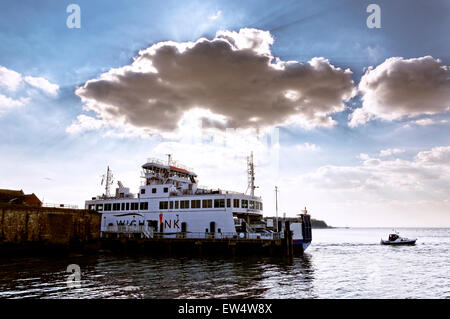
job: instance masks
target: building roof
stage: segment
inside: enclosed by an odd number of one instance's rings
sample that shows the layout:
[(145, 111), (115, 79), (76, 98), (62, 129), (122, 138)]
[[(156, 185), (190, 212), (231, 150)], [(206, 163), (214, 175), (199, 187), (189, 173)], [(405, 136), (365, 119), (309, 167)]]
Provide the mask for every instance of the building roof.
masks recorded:
[(30, 194), (26, 194), (21, 190), (16, 190), (0, 189), (0, 202), (6, 203), (17, 204), (22, 204), (32, 206), (40, 206), (43, 204), (42, 203), (39, 199), (34, 193)]
[(16, 190), (0, 189), (0, 202), (8, 202), (13, 199), (21, 197), (25, 195), (23, 191), (21, 190)]

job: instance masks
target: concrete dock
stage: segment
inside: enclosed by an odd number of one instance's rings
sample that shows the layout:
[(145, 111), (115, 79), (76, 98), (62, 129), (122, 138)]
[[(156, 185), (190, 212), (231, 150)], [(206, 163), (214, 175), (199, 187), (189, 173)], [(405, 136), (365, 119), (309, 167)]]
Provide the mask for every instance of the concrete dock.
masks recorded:
[(166, 237), (162, 234), (155, 233), (151, 238), (147, 238), (139, 233), (103, 233), (101, 238), (102, 248), (125, 252), (139, 252), (151, 254), (166, 255), (183, 255), (200, 256), (213, 255), (236, 256), (254, 255), (269, 256), (292, 256), (303, 253), (300, 247), (296, 248), (293, 244), (291, 232), (286, 232), (277, 239), (258, 239), (240, 238), (238, 235), (233, 238), (225, 238), (212, 234), (203, 238), (190, 238), (182, 233), (180, 233), (171, 238)]

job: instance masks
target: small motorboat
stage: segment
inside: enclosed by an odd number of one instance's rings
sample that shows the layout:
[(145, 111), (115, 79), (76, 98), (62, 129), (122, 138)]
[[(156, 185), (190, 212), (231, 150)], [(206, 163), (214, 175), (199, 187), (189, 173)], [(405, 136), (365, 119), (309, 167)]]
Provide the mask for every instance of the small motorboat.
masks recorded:
[(390, 234), (388, 240), (385, 240), (381, 239), (381, 244), (384, 245), (415, 245), (417, 239), (410, 239), (401, 237), (398, 233), (392, 233), (394, 234)]

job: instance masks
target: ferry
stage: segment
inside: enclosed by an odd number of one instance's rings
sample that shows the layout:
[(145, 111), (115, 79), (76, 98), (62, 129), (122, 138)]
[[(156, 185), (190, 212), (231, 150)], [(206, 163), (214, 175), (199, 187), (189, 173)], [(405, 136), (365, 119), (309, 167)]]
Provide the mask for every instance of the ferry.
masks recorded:
[(105, 193), (85, 202), (85, 208), (92, 211), (96, 211), (102, 215), (101, 230), (101, 235), (119, 233), (128, 233), (144, 238), (196, 238), (200, 239), (225, 238), (272, 240), (283, 238), (287, 226), (292, 232), (292, 241), (295, 248), (303, 252), (311, 242), (311, 226), (310, 217), (305, 211), (294, 220), (284, 223), (279, 218), (263, 218), (263, 201), (261, 197), (255, 195), (253, 154), (247, 158), (248, 178), (248, 187), (245, 193), (202, 187), (198, 185), (197, 174), (190, 168), (174, 161), (169, 154), (166, 162), (159, 159), (148, 159), (142, 166), (142, 182), (137, 195), (133, 193), (119, 181), (114, 195), (110, 194), (110, 187), (113, 183), (113, 177), (109, 167), (103, 179), (105, 186)]

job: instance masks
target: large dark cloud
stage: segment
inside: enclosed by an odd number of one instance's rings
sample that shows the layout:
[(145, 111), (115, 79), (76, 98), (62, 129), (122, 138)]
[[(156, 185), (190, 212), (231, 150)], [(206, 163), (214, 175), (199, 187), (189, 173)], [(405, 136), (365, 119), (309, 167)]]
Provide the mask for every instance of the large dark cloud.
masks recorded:
[(180, 43), (170, 42), (158, 43), (142, 51), (132, 64), (118, 69), (113, 69), (96, 79), (90, 80), (75, 91), (83, 100), (86, 109), (95, 111), (101, 119), (111, 122), (119, 120), (132, 126), (160, 131), (171, 131), (176, 129), (185, 112), (195, 108), (202, 108), (225, 118), (226, 123), (220, 123), (215, 120), (204, 121), (208, 126), (244, 128), (270, 126), (285, 123), (295, 118), (307, 126), (330, 126), (335, 123), (329, 115), (345, 109), (344, 102), (351, 97), (354, 88), (350, 70), (343, 70), (332, 65), (325, 58), (315, 58), (306, 63), (280, 61), (272, 56), (270, 49), (273, 39), (269, 32), (253, 29), (243, 29), (238, 32), (218, 32), (214, 40), (200, 39), (193, 43)]
[(426, 114), (436, 114), (446, 112), (450, 107), (450, 67), (443, 65), (442, 61), (429, 56), (418, 58), (406, 59), (399, 57), (390, 58), (375, 68), (370, 67), (362, 77), (359, 86), (363, 101), (363, 107), (355, 110), (351, 116), (350, 127), (365, 123), (374, 118), (380, 118), (384, 120), (395, 120), (404, 117), (411, 117)]

